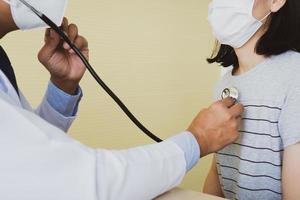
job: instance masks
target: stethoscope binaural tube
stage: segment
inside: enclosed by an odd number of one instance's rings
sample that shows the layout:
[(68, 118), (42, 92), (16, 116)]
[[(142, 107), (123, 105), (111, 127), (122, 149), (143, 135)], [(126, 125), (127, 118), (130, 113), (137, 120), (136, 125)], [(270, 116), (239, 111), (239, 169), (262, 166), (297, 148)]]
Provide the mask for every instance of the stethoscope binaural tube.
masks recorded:
[(134, 116), (126, 106), (120, 99), (104, 82), (98, 75), (85, 57), (77, 47), (73, 44), (65, 33), (51, 20), (45, 15), (26, 2), (25, 0), (18, 0), (21, 2), (33, 12), (43, 21), (50, 27), (57, 32), (60, 36), (71, 48), (81, 60), (84, 64), (90, 73), (96, 81), (107, 93), (117, 104), (129, 118), (140, 130), (153, 140), (157, 142), (162, 142), (163, 140), (158, 137), (151, 132)]

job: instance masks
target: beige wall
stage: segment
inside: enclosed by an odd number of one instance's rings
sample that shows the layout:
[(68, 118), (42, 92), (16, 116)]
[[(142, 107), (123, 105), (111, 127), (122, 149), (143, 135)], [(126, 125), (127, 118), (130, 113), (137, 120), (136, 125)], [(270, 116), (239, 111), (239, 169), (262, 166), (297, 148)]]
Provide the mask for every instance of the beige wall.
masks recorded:
[[(219, 71), (217, 67), (206, 65), (205, 58), (210, 55), (214, 42), (206, 20), (208, 0), (105, 0), (76, 1), (72, 0), (69, 5), (67, 15), (71, 21), (75, 22), (79, 25), (81, 34), (85, 35), (89, 40), (91, 53), (91, 63), (107, 83), (124, 101), (128, 106), (150, 129), (161, 137), (166, 138), (187, 128), (192, 119), (200, 109), (210, 104), (212, 97), (212, 88), (219, 75)], [(124, 148), (151, 143), (124, 115), (87, 73), (81, 84), (84, 91), (84, 97), (82, 101), (78, 118), (70, 131), (71, 136), (92, 147), (115, 148)], [(43, 31), (13, 33), (0, 42), (9, 53), (16, 70), (20, 86), (33, 105), (37, 105), (42, 98), (48, 77), (47, 73), (36, 59), (36, 55), (43, 42)], [(200, 190), (210, 164), (210, 158), (205, 158), (186, 178), (183, 183), (183, 187)]]

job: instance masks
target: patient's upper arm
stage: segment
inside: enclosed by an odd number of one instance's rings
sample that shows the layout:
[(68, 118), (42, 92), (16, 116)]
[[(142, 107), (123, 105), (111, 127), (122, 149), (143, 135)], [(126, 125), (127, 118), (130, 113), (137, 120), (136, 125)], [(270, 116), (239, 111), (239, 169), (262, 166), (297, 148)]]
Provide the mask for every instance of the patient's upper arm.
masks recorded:
[(284, 151), (283, 161), (282, 178), (283, 198), (283, 199), (288, 200), (300, 199), (300, 187), (299, 189), (300, 181), (300, 143), (298, 143), (287, 147)]
[(214, 157), (211, 168), (207, 177), (204, 185), (203, 192), (209, 194), (217, 196), (224, 197), (224, 195), (222, 191), (218, 175), (216, 163), (216, 158), (214, 155)]

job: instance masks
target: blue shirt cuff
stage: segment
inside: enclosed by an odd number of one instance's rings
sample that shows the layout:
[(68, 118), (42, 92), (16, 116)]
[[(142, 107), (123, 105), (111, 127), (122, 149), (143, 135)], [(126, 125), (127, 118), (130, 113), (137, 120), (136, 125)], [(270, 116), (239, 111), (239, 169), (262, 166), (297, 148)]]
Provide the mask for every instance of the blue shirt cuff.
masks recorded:
[(80, 87), (79, 87), (76, 95), (71, 95), (66, 93), (57, 87), (50, 81), (49, 82), (48, 87), (46, 95), (46, 99), (50, 105), (51, 106), (58, 112), (64, 116), (67, 117), (71, 117), (75, 116), (78, 110), (78, 106), (80, 101), (82, 97), (82, 91)]
[(182, 150), (184, 152), (186, 163), (186, 170), (188, 171), (192, 169), (197, 163), (200, 158), (200, 150), (199, 145), (195, 137), (191, 133), (186, 131), (178, 135), (172, 137), (168, 139), (168, 140), (173, 142), (177, 144)]

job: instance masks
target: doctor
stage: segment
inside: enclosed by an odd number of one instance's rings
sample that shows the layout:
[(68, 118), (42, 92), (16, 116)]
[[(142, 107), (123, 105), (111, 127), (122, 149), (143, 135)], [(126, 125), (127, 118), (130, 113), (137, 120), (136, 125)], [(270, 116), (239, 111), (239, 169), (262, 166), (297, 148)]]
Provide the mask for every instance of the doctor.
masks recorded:
[[(51, 75), (51, 79), (49, 82), (47, 91), (43, 100), (39, 107), (34, 112), (47, 121), (64, 131), (67, 131), (74, 119), (77, 111), (77, 106), (82, 94), (78, 84), (84, 73), (85, 69), (80, 60), (73, 54), (66, 54), (54, 46), (58, 40), (52, 40), (50, 29), (46, 33), (45, 41), (46, 41), (45, 45), (39, 54), (39, 58)], [(42, 25), (38, 19), (32, 18), (31, 13), (16, 0), (12, 0), (10, 4), (15, 4), (11, 10), (9, 6), (6, 2), (0, 0), (0, 40), (8, 33), (18, 29), (26, 30), (36, 28), (42, 26)], [(6, 96), (10, 98), (10, 102), (20, 107), (33, 111), (21, 92), (18, 87), (15, 75), (9, 59), (6, 54), (3, 48), (0, 45), (0, 89)], [(68, 25), (67, 19), (64, 19), (62, 27), (75, 42), (77, 46), (81, 47), (82, 52), (87, 55), (87, 42), (82, 36), (78, 36), (77, 28), (74, 24)], [(52, 6), (57, 6), (61, 10), (54, 11), (52, 15), (59, 14), (59, 20), (61, 20), (65, 3), (64, 1), (58, 2)], [(47, 3), (40, 3), (44, 6), (48, 6)]]
[[(234, 104), (233, 100), (228, 98), (215, 103), (208, 108), (201, 111), (187, 130), (161, 143), (124, 150), (117, 151), (101, 149), (93, 149), (85, 146), (69, 137), (65, 133), (69, 127), (76, 113), (81, 94), (78, 84), (84, 73), (85, 69), (79, 60), (67, 45), (61, 43), (59, 36), (54, 31), (47, 29), (45, 37), (45, 44), (39, 54), (39, 60), (49, 70), (51, 77), (46, 95), (41, 105), (36, 112), (32, 110), (19, 89), (10, 63), (2, 47), (0, 53), (0, 173), (0, 199), (11, 200), (115, 200), (144, 200), (152, 199), (164, 192), (178, 185), (186, 174), (197, 162), (200, 158), (218, 150), (235, 141), (239, 135), (237, 131), (243, 109), (242, 105)], [(12, 31), (19, 29), (31, 29), (45, 26), (17, 0), (0, 0), (0, 38)], [(57, 24), (61, 23), (66, 4), (66, 0), (26, 0), (31, 4), (52, 18)], [(88, 48), (87, 41), (83, 37), (78, 35), (77, 27), (64, 20), (61, 26), (69, 36), (88, 58)]]

